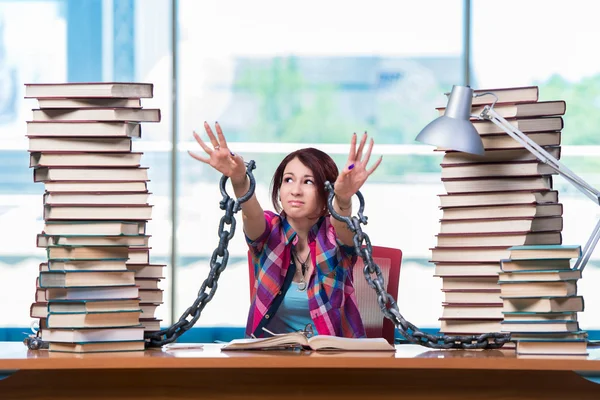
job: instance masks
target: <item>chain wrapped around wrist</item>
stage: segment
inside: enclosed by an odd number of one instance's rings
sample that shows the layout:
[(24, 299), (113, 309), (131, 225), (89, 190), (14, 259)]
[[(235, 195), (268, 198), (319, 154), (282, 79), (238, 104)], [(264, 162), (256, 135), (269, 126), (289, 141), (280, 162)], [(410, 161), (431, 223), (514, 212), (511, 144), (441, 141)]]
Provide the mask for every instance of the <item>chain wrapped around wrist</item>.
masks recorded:
[(346, 207), (342, 207), (342, 205), (340, 201), (339, 202), (339, 198), (336, 194), (335, 197), (336, 203), (340, 210), (343, 211), (351, 210), (352, 208), (352, 199), (349, 200), (347, 204), (349, 205)]

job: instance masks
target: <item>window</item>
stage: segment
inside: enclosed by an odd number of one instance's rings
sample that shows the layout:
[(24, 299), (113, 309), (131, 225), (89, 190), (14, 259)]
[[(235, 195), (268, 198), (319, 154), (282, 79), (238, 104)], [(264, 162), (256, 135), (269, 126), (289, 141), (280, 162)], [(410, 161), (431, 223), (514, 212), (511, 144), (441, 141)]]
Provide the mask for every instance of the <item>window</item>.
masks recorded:
[[(444, 101), (443, 92), (462, 79), (462, 1), (376, 2), (305, 1), (290, 9), (290, 4), (275, 1), (231, 2), (181, 0), (179, 9), (180, 49), (180, 101), (181, 105), (178, 218), (177, 225), (180, 269), (177, 280), (177, 314), (183, 312), (195, 299), (197, 290), (209, 271), (208, 261), (218, 242), (217, 229), (222, 212), (219, 207), (218, 173), (188, 157), (184, 150), (201, 150), (192, 137), (192, 130), (203, 133), (203, 121), (220, 121), (232, 150), (256, 161), (257, 194), (263, 208), (272, 209), (269, 200), (269, 183), (277, 165), (286, 153), (312, 144), (332, 154), (339, 166), (345, 161), (352, 132), (368, 131), (377, 141), (375, 153), (385, 152), (385, 161), (364, 190), (369, 223), (365, 230), (376, 244), (402, 248), (405, 256), (402, 271), (400, 308), (411, 321), (436, 327), (441, 303), (438, 284), (427, 261), (436, 230), (439, 161), (430, 148), (412, 146), (419, 129), (435, 116), (435, 107)], [(249, 303), (249, 291), (245, 245), (240, 224), (229, 246), (230, 255), (228, 267), (221, 276), (217, 295), (203, 313), (198, 325), (245, 326)]]

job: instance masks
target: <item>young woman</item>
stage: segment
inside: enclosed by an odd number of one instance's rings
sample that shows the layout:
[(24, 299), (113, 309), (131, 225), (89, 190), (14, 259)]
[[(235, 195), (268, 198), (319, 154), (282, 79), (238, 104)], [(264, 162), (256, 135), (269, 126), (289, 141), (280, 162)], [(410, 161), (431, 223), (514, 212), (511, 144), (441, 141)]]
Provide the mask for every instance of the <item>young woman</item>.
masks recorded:
[[(350, 217), (353, 196), (382, 162), (382, 157), (367, 169), (373, 145), (372, 138), (363, 157), (367, 136), (365, 132), (358, 146), (356, 134), (352, 136), (348, 159), (340, 174), (332, 158), (318, 149), (304, 148), (291, 153), (284, 158), (275, 172), (271, 186), (271, 199), (276, 212), (264, 211), (254, 195), (242, 205), (243, 230), (254, 262), (256, 282), (245, 333), (254, 337), (268, 336), (268, 332), (284, 333), (302, 330), (309, 326), (318, 334), (352, 337), (364, 337), (365, 333), (354, 292), (352, 268), (356, 260), (353, 244), (353, 234), (345, 224), (331, 217), (327, 207), (326, 181), (334, 182), (334, 207), (339, 214)], [(195, 131), (194, 137), (207, 156), (190, 153), (193, 158), (207, 164), (230, 178), (236, 197), (244, 195), (249, 187), (244, 161), (241, 156), (230, 151), (220, 125), (216, 124), (216, 136), (206, 121), (204, 125), (212, 147), (205, 143)]]

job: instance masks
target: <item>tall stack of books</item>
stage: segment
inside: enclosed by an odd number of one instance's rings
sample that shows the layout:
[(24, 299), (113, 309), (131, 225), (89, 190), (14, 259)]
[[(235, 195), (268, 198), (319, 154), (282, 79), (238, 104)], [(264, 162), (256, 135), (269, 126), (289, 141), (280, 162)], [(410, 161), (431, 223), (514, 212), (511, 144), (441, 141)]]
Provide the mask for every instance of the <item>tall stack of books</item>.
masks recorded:
[(587, 358), (587, 334), (579, 329), (577, 313), (584, 310), (583, 297), (577, 295), (577, 283), (581, 276), (581, 270), (571, 268), (571, 260), (581, 256), (581, 246), (555, 245), (532, 245), (510, 247), (510, 258), (501, 261), (502, 272), (498, 275), (503, 303), (503, 314), (502, 331), (510, 332), (516, 343), (517, 356), (528, 357), (547, 356), (573, 358)]
[(33, 118), (27, 124), (30, 158), (34, 181), (44, 183), (43, 206), (44, 229), (37, 237), (37, 246), (47, 249), (47, 261), (40, 264), (35, 301), (31, 308), (31, 317), (40, 319), (41, 338), (49, 343), (49, 351), (76, 352), (134, 351), (144, 350), (144, 330), (159, 330), (159, 322), (155, 317), (156, 306), (162, 302), (162, 292), (158, 287), (164, 265), (150, 264), (149, 236), (146, 232), (147, 221), (151, 219), (152, 207), (148, 202), (150, 194), (147, 188), (148, 168), (140, 166), (142, 153), (132, 151), (132, 138), (141, 138), (141, 122), (160, 122), (160, 109), (143, 109), (141, 99), (153, 97), (153, 85), (142, 83), (69, 83), (65, 84), (27, 84), (25, 97), (37, 99), (39, 108), (33, 110)]
[[(446, 193), (439, 196), (442, 213), (441, 226), (436, 245), (432, 250), (432, 261), (435, 265), (435, 275), (441, 277), (444, 296), (441, 331), (448, 334), (477, 334), (500, 331), (503, 317), (498, 278), (501, 259), (508, 258), (510, 246), (536, 244), (562, 244), (562, 204), (558, 202), (558, 193), (553, 188), (552, 176), (555, 172), (538, 159), (493, 122), (473, 119), (473, 124), (480, 135), (485, 149), (485, 154), (480, 156), (439, 148), (435, 150), (445, 152), (442, 163), (442, 180)], [(527, 87), (475, 90), (476, 95), (491, 91), (499, 97), (493, 109), (516, 127), (556, 157), (560, 158), (560, 139), (566, 105), (564, 101), (538, 102), (538, 86)], [(491, 104), (496, 98), (488, 95), (473, 98), (472, 114), (479, 114), (485, 105)], [(445, 108), (438, 108), (441, 116)]]

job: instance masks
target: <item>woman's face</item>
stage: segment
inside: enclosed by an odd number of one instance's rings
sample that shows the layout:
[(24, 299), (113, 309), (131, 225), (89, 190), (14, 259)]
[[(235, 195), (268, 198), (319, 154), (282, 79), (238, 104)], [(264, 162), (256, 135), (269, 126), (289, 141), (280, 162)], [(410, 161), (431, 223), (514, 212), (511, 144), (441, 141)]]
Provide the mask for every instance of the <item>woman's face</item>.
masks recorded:
[(305, 166), (298, 158), (294, 158), (285, 167), (282, 181), (280, 189), (280, 199), (283, 209), (288, 217), (295, 218), (317, 218), (320, 214), (321, 205), (320, 204), (312, 170)]

